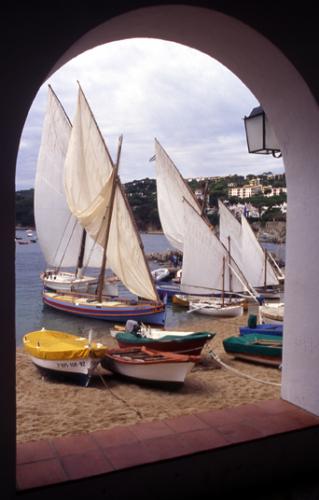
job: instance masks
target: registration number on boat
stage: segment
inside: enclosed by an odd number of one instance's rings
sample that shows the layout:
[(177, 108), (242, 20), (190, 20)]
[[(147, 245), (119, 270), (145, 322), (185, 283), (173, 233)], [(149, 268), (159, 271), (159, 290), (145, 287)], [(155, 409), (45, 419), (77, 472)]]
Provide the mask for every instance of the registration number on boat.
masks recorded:
[(62, 368), (69, 368), (84, 367), (85, 365), (85, 361), (70, 361), (68, 362), (65, 361), (61, 362), (57, 362), (57, 367)]

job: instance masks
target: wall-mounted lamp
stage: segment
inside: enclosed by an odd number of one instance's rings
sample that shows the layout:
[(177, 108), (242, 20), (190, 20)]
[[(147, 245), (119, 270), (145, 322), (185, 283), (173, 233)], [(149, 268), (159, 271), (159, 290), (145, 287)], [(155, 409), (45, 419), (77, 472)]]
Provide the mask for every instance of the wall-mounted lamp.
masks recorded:
[(260, 106), (253, 109), (248, 117), (244, 117), (245, 126), (247, 143), (249, 153), (264, 154), (271, 154), (275, 157), (278, 158), (282, 156), (278, 142), (271, 127), (268, 119), (262, 107)]

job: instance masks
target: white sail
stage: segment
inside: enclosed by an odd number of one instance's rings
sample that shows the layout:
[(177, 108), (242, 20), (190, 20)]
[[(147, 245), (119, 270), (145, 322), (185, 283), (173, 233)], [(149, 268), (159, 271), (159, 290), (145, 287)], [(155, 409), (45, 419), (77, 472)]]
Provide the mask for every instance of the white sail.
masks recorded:
[(128, 207), (118, 178), (113, 206), (111, 210), (112, 189), (114, 178), (114, 165), (90, 108), (81, 89), (79, 89), (77, 109), (69, 144), (65, 165), (65, 187), (68, 203), (71, 211), (85, 228), (90, 236), (104, 247), (108, 226), (111, 219), (107, 250), (107, 265), (131, 292), (141, 297), (157, 301), (157, 295), (136, 229), (130, 215)]
[[(260, 287), (265, 285), (265, 253), (258, 241), (249, 223), (244, 215), (241, 216), (241, 221), (240, 223), (227, 207), (219, 200), (219, 213), (220, 217), (219, 224), (219, 231), (220, 239), (225, 246), (229, 249), (232, 257), (240, 268), (251, 285), (255, 287)], [(279, 284), (272, 266), (267, 260), (266, 269), (266, 286)]]
[(264, 251), (260, 245), (252, 229), (245, 216), (241, 215), (242, 239), (242, 267), (248, 280), (250, 281), (253, 286), (258, 287), (264, 286), (279, 285), (279, 283), (273, 268), (268, 259), (266, 260)]
[(185, 229), (183, 199), (186, 199), (197, 212), (201, 213), (201, 208), (176, 167), (159, 142), (155, 138), (156, 168), (157, 196), (158, 211), (163, 231), (166, 237), (174, 248), (183, 251), (183, 245)]
[[(67, 204), (63, 184), (64, 163), (72, 127), (70, 122), (58, 98), (49, 86), (47, 107), (43, 127), (35, 180), (35, 193), (34, 208), (36, 228), (38, 240), (47, 265), (57, 268), (62, 267), (76, 267), (82, 236), (82, 229), (77, 220), (71, 213)], [(88, 245), (85, 260), (90, 256), (90, 265), (94, 267), (97, 263), (96, 253), (102, 254), (100, 249), (94, 248), (92, 240)]]
[(242, 228), (240, 223), (237, 219), (225, 205), (218, 199), (219, 213), (219, 236), (220, 240), (225, 246), (229, 250), (230, 254), (235, 261), (240, 267), (242, 270)]
[(157, 295), (144, 254), (143, 248), (136, 229), (134, 222), (131, 217), (125, 194), (118, 183), (116, 189), (109, 238), (109, 243), (107, 249), (107, 261), (108, 265), (130, 291), (138, 296), (152, 300), (157, 300)]
[[(236, 274), (229, 269), (229, 256), (227, 250), (222, 244), (215, 234), (213, 230), (197, 212), (185, 201), (184, 208), (185, 223), (187, 221), (187, 230), (184, 236), (183, 267), (181, 286), (181, 290), (186, 293), (195, 294), (207, 294), (213, 291), (238, 292), (245, 290), (245, 280), (241, 281), (238, 277), (241, 273), (235, 264), (231, 261), (231, 266), (236, 269)], [(223, 277), (223, 257), (226, 263), (224, 278)]]

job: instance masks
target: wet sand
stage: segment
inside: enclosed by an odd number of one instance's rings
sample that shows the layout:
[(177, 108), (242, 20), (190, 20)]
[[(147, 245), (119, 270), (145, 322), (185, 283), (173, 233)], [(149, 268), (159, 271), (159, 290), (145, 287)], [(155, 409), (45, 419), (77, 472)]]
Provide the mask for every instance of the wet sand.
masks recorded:
[[(124, 381), (109, 372), (103, 371), (101, 377), (95, 377), (87, 388), (68, 383), (58, 382), (42, 376), (22, 349), (17, 349), (17, 441), (21, 442), (82, 433), (145, 421), (149, 421), (196, 413), (211, 409), (220, 409), (280, 397), (280, 387), (259, 382), (239, 375), (219, 366), (209, 353), (212, 349), (224, 363), (246, 375), (267, 382), (280, 383), (281, 373), (277, 368), (236, 360), (223, 349), (222, 340), (227, 337), (239, 334), (239, 326), (247, 324), (247, 313), (238, 318), (215, 320), (201, 318), (201, 330), (205, 329), (216, 333), (215, 337), (207, 344), (202, 352), (202, 360), (187, 377), (183, 386), (176, 390), (150, 387)], [(108, 335), (104, 340), (106, 344), (113, 347), (118, 344)]]

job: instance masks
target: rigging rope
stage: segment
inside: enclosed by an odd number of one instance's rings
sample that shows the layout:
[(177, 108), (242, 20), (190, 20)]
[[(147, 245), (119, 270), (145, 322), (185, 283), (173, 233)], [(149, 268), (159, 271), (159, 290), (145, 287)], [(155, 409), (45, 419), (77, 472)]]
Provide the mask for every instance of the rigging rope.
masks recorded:
[(209, 355), (218, 363), (223, 367), (228, 370), (233, 372), (238, 375), (252, 380), (257, 382), (275, 386), (281, 387), (281, 385), (282, 384), (273, 382), (267, 381), (262, 380), (243, 373), (236, 369), (231, 367), (222, 361), (214, 351), (209, 351)]
[[(75, 218), (72, 230), (66, 245), (62, 254), (58, 268), (58, 271), (62, 266), (62, 265), (67, 249), (69, 245), (75, 229), (77, 222)], [(62, 243), (64, 235), (71, 219), (72, 218), (72, 214), (70, 214), (69, 218), (66, 224), (59, 243), (54, 257), (55, 259)]]

